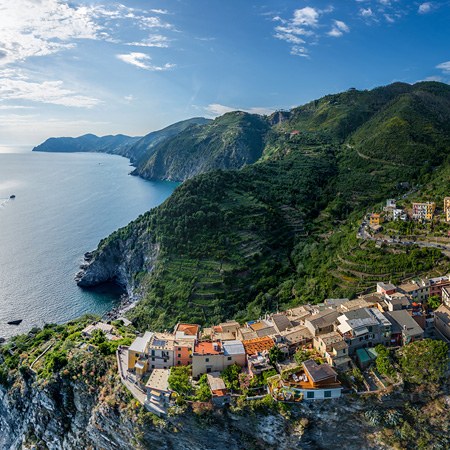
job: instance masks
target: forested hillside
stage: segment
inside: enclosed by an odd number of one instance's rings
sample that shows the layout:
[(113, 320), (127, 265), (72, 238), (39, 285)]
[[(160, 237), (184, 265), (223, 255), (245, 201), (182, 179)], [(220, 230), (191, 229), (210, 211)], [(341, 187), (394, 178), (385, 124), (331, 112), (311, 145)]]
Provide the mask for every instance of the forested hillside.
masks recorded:
[[(431, 186), (439, 179), (450, 189), (450, 183), (444, 176), (449, 166), (449, 122), (450, 86), (429, 81), (411, 86), (399, 83), (370, 91), (351, 91), (326, 97), (281, 115), (263, 118), (241, 114), (245, 121), (245, 136), (253, 136), (251, 142), (263, 142), (262, 149), (255, 147), (255, 155), (262, 154), (257, 162), (236, 171), (213, 171), (193, 178), (181, 185), (164, 204), (146, 214), (101, 242), (92, 262), (85, 272), (85, 281), (94, 268), (106, 263), (114, 268), (95, 280), (119, 279), (141, 295), (143, 299), (131, 314), (137, 326), (165, 328), (179, 320), (209, 323), (233, 317), (246, 319), (283, 306), (307, 302), (319, 302), (328, 296), (354, 296), (390, 274), (392, 279), (400, 279), (411, 273), (438, 273), (448, 267), (448, 261), (435, 249), (379, 249), (369, 242), (363, 245), (355, 239), (356, 222), (367, 209), (386, 198), (408, 193), (407, 186), (422, 183)], [(236, 115), (225, 115), (208, 126), (208, 154), (225, 149), (231, 121), (235, 124)], [(198, 134), (189, 129), (184, 151), (197, 152)], [(399, 123), (403, 132), (390, 131), (390, 125)], [(148, 262), (132, 266), (130, 260)], [(124, 266), (128, 268), (124, 282)]]

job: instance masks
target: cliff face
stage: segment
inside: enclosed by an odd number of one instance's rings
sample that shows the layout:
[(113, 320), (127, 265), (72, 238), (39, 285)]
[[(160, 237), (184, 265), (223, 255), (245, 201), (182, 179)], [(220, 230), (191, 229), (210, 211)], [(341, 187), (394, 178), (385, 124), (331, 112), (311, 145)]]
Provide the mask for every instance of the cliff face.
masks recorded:
[(147, 231), (141, 233), (141, 229), (133, 228), (130, 234), (126, 236), (121, 235), (120, 230), (116, 239), (109, 241), (95, 252), (86, 254), (86, 263), (82, 266), (80, 271), (76, 276), (77, 284), (81, 287), (92, 287), (107, 282), (114, 282), (126, 290), (130, 296), (135, 286), (135, 280), (134, 275), (139, 272), (151, 272), (153, 269), (159, 254), (160, 247), (159, 244), (153, 242), (152, 238)]

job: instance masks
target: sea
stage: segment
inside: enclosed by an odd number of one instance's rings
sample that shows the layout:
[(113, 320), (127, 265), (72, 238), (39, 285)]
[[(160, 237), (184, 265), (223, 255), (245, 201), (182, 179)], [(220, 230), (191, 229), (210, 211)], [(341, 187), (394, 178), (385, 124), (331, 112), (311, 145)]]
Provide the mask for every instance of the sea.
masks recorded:
[[(49, 153), (31, 152), (29, 147), (0, 147), (0, 337), (6, 338), (29, 330), (35, 326), (41, 327), (47, 323), (63, 323), (87, 313), (102, 314), (118, 304), (120, 295), (117, 289), (107, 287), (94, 290), (83, 290), (76, 285), (74, 279), (85, 252), (95, 249), (100, 240), (162, 202), (176, 189), (177, 183), (147, 181), (128, 174), (133, 169), (128, 160), (118, 156), (94, 153)], [(14, 320), (23, 320), (19, 326), (6, 324)]]

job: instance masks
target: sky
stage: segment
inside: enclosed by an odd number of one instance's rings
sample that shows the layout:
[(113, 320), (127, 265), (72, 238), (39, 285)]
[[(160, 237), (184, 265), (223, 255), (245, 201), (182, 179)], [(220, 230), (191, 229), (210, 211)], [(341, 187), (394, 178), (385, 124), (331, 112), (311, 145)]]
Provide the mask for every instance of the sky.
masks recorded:
[(214, 117), (235, 109), (264, 114), (280, 109), (289, 109), (325, 95), (350, 88), (367, 89), (397, 81), (412, 83), (423, 80), (450, 81), (450, 0), (417, 1), (411, 0), (155, 0), (106, 1), (73, 0), (0, 0), (0, 145), (36, 145), (51, 136), (76, 136), (90, 132), (101, 135), (122, 133), (135, 136), (143, 135), (189, 117)]

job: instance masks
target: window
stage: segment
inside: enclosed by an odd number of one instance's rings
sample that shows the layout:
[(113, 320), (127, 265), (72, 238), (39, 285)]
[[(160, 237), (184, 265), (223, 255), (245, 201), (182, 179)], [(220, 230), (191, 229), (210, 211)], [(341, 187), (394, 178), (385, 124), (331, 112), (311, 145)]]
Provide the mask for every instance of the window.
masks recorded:
[(325, 391), (324, 394), (324, 398), (331, 398), (331, 391)]
[(206, 358), (205, 361), (208, 362), (209, 362), (209, 358)]
[(230, 356), (229, 355), (227, 359), (229, 360), (228, 361), (232, 360), (232, 357)]
[(312, 391), (307, 391), (307, 399), (313, 399), (314, 397), (314, 392)]
[(181, 358), (181, 354), (178, 354), (178, 358)]
[(153, 365), (151, 365), (152, 370), (154, 368), (156, 367)]
[(178, 351), (181, 351), (181, 347), (178, 347)]
[(155, 361), (155, 358), (153, 356), (152, 361)]
[(207, 368), (206, 371), (206, 373), (211, 373), (211, 368)]
[(181, 365), (181, 361), (178, 361), (178, 365)]

